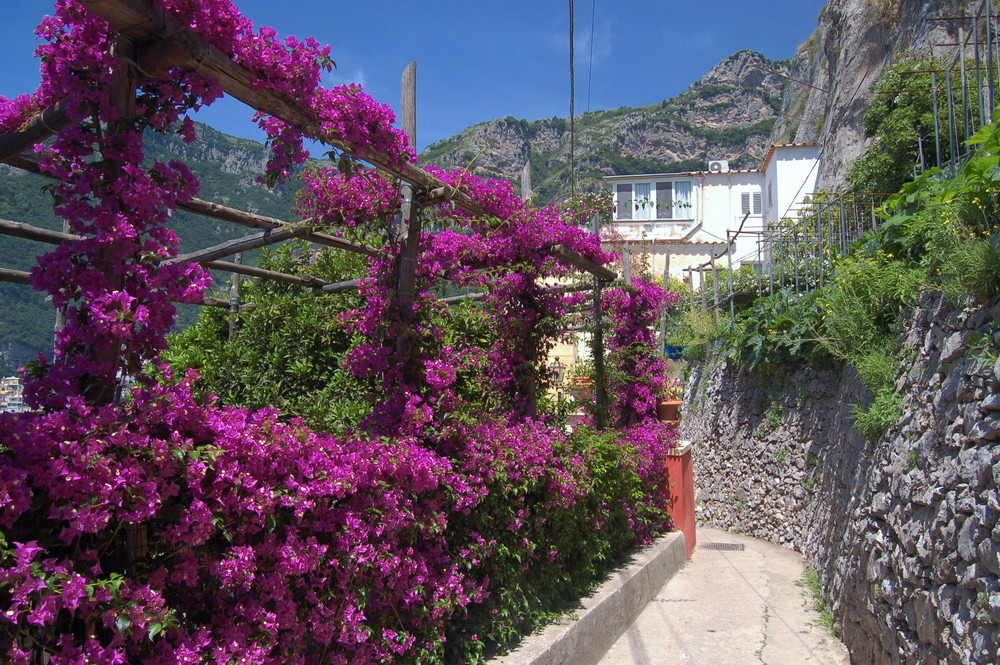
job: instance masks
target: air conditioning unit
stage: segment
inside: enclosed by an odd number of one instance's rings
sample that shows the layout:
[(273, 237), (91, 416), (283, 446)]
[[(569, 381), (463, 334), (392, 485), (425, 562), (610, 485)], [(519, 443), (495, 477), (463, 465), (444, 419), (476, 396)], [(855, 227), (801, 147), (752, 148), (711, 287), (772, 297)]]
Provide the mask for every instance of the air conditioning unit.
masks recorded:
[(708, 168), (709, 172), (716, 173), (728, 173), (730, 169), (728, 160), (711, 160), (708, 164)]

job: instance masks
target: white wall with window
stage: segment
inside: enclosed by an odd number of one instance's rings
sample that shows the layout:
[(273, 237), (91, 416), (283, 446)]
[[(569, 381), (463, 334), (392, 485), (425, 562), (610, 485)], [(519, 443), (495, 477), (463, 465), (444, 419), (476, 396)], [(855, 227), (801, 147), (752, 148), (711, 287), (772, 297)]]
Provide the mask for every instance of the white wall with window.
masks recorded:
[(695, 208), (692, 183), (691, 179), (675, 180), (654, 179), (628, 182), (615, 182), (614, 187), (615, 215), (616, 221), (654, 221), (691, 220), (695, 218)]

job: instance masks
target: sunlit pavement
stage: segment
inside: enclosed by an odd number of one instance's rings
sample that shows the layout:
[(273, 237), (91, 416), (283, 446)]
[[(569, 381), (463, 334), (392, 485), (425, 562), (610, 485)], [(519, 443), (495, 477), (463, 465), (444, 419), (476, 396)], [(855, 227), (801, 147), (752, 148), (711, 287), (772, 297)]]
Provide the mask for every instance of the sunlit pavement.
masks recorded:
[(846, 665), (850, 663), (846, 648), (819, 623), (819, 616), (797, 582), (802, 579), (805, 568), (799, 553), (766, 542), (714, 529), (698, 528), (696, 548), (690, 561), (666, 585), (600, 661), (600, 665), (791, 665)]

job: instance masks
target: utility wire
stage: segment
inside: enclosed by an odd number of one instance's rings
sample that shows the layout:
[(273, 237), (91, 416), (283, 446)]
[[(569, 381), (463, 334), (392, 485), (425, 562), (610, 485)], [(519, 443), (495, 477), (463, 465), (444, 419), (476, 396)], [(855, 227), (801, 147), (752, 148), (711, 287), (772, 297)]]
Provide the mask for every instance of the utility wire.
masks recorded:
[(570, 162), (571, 198), (575, 199), (576, 180), (575, 167), (575, 65), (574, 61), (575, 55), (574, 43), (575, 37), (574, 25), (575, 21), (575, 13), (574, 0), (569, 0), (569, 44), (570, 78)]
[(593, 56), (595, 36), (596, 14), (596, 0), (593, 0), (592, 7), (592, 23), (591, 27), (588, 72), (587, 114), (591, 109), (591, 95), (593, 72)]

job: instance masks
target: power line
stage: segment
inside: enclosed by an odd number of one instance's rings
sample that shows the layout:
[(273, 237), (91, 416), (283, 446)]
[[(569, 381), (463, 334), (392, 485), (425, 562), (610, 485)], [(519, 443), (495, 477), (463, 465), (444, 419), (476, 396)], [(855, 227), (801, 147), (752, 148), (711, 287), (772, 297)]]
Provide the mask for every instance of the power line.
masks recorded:
[(574, 61), (575, 55), (574, 43), (575, 37), (575, 32), (574, 28), (575, 20), (575, 13), (574, 0), (569, 0), (569, 44), (570, 78), (570, 160), (571, 198), (575, 199), (576, 176), (575, 173), (575, 65)]
[(587, 112), (589, 113), (591, 109), (591, 95), (593, 72), (593, 56), (595, 36), (596, 16), (596, 0), (593, 0), (592, 7), (592, 21), (590, 37), (590, 48), (588, 70), (588, 84), (587, 107)]

